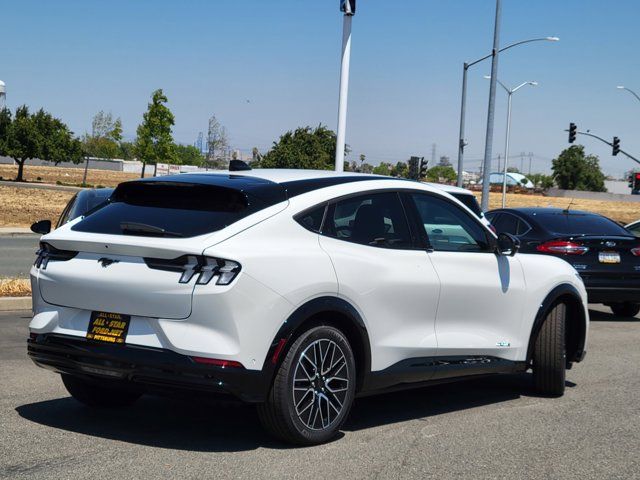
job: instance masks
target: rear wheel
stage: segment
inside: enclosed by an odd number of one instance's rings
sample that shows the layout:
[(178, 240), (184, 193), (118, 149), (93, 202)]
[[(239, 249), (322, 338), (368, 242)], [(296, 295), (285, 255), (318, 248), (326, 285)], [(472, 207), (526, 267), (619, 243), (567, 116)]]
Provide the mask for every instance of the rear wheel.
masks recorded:
[(141, 396), (140, 392), (133, 391), (121, 388), (95, 384), (74, 376), (63, 374), (62, 380), (67, 390), (74, 399), (90, 407), (107, 408), (114, 408), (127, 406), (132, 404)]
[(287, 442), (302, 445), (311, 445), (325, 442), (333, 438), (342, 426), (349, 412), (355, 393), (356, 370), (354, 357), (348, 341), (344, 334), (335, 328), (327, 326), (319, 326), (306, 331), (294, 342), (277, 372), (269, 395), (266, 402), (257, 408), (263, 426), (273, 435)]
[(565, 304), (558, 304), (548, 313), (541, 328), (535, 343), (533, 358), (533, 378), (536, 390), (543, 395), (560, 396), (564, 393), (566, 373), (566, 354), (565, 331), (566, 308)]
[(628, 302), (622, 303), (615, 303), (609, 305), (614, 315), (618, 316), (631, 317), (635, 317), (640, 311), (640, 304)]

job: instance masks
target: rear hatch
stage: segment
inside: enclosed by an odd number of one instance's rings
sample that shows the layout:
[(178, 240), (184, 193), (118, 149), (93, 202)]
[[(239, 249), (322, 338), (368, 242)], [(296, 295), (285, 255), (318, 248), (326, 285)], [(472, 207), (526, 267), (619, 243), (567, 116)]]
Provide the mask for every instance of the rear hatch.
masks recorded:
[(87, 216), (45, 236), (36, 264), (39, 290), (45, 302), (61, 306), (129, 315), (181, 319), (190, 316), (193, 291), (197, 276), (182, 276), (201, 261), (203, 249), (212, 244), (212, 233), (221, 232), (233, 224), (280, 201), (285, 194), (268, 197), (255, 195), (256, 189), (251, 186), (265, 181), (252, 179), (242, 182), (224, 182), (219, 179), (207, 179), (208, 183), (198, 183), (195, 175), (184, 175), (179, 179), (128, 182), (120, 185), (114, 192), (109, 202)]

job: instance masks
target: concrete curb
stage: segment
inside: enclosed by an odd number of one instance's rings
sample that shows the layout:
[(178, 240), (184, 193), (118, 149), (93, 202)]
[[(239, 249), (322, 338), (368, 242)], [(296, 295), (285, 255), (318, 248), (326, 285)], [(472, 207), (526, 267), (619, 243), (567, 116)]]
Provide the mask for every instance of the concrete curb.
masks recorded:
[(32, 299), (29, 295), (29, 297), (0, 297), (0, 311), (32, 310)]

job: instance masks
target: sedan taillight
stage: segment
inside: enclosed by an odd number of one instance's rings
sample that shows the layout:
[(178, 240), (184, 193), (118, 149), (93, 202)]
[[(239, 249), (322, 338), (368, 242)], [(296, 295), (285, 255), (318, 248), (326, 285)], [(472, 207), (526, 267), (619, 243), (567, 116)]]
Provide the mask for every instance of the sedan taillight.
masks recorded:
[(557, 254), (574, 255), (582, 255), (588, 252), (590, 248), (578, 243), (567, 241), (548, 241), (537, 246), (536, 248), (539, 252)]
[(640, 256), (640, 247), (635, 247), (630, 250), (633, 255), (636, 256)]

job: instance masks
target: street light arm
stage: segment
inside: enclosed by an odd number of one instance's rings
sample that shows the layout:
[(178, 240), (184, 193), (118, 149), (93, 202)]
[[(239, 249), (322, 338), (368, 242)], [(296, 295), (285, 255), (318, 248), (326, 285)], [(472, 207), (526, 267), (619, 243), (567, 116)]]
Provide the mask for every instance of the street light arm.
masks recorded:
[[(498, 50), (499, 54), (500, 53), (509, 49), (523, 44), (541, 41), (556, 41), (560, 40), (556, 37), (544, 37), (542, 38), (537, 38), (525, 40), (513, 43)], [(487, 55), (470, 63), (466, 63), (466, 69), (474, 65), (491, 57), (492, 53)]]
[(534, 85), (534, 82), (528, 81), (526, 81), (511, 90), (511, 93), (515, 93), (518, 90), (524, 86), (529, 85)]
[(640, 96), (635, 92), (632, 90), (626, 87), (620, 87), (619, 85), (618, 89), (626, 90), (627, 91), (633, 95), (634, 95), (637, 100), (640, 101)]

